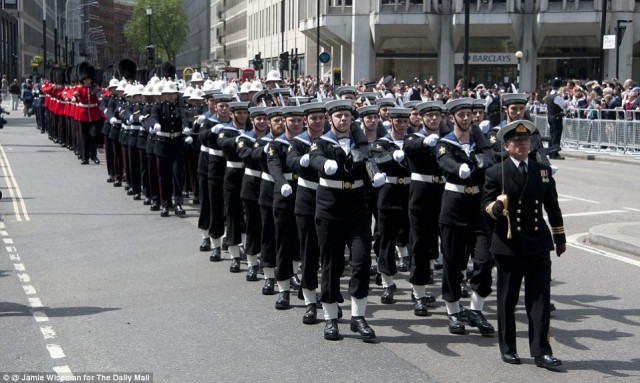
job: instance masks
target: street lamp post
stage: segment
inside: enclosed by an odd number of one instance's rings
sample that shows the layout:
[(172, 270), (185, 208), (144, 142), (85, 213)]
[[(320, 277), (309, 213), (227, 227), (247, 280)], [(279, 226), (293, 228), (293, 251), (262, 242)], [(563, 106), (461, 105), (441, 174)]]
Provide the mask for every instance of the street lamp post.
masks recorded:
[(146, 13), (148, 17), (148, 45), (151, 45), (151, 19), (153, 11), (151, 7), (147, 7), (146, 9)]
[(151, 27), (152, 19), (151, 19), (153, 11), (151, 7), (146, 7), (146, 13), (148, 17), (148, 44), (146, 48), (147, 56), (147, 66), (150, 71), (154, 65), (155, 57), (155, 50), (152, 44), (151, 37)]
[(522, 59), (524, 55), (522, 51), (517, 51), (515, 54), (516, 59), (517, 57), (517, 72), (516, 79), (517, 89), (519, 92), (520, 86), (520, 79), (521, 63), (521, 59)]
[(43, 76), (46, 72), (47, 60), (47, 40), (46, 19), (46, 12), (47, 14), (46, 1), (44, 0), (42, 1), (43, 15), (43, 48)]
[(619, 79), (619, 49), (627, 26), (621, 24), (633, 23), (633, 20), (617, 20), (616, 23), (616, 66), (615, 75), (616, 79)]

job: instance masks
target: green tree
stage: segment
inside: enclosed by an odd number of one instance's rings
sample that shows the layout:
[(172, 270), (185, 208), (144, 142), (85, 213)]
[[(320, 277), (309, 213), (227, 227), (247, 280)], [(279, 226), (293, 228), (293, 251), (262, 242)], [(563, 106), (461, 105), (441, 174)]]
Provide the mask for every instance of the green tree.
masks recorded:
[(143, 53), (149, 41), (149, 16), (147, 16), (146, 9), (150, 7), (152, 9), (151, 24), (151, 41), (156, 49), (156, 56), (166, 57), (170, 61), (175, 62), (176, 52), (186, 40), (188, 32), (188, 18), (182, 7), (182, 0), (137, 0), (134, 6), (133, 14), (131, 19), (127, 24), (125, 30), (125, 38)]

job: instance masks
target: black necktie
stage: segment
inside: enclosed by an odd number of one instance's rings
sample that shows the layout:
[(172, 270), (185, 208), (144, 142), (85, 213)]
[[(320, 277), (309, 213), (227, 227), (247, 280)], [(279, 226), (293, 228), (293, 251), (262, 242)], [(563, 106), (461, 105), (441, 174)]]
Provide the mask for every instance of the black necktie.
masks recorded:
[(521, 161), (518, 167), (519, 171), (524, 178), (526, 178), (526, 172), (527, 174), (526, 165), (524, 161), (522, 163)]

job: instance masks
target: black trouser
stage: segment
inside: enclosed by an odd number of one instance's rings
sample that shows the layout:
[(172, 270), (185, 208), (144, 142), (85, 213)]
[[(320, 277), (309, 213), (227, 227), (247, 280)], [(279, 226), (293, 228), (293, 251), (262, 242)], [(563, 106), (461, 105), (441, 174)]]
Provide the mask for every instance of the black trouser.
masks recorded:
[(130, 188), (132, 189), (134, 194), (141, 194), (141, 182), (142, 184), (141, 171), (140, 154), (136, 145), (127, 145), (127, 171), (129, 183)]
[(146, 149), (138, 149), (139, 165), (140, 178), (141, 182), (141, 190), (144, 194), (145, 197), (150, 199), (150, 182), (148, 168), (148, 158), (147, 154)]
[(177, 187), (175, 187), (176, 181), (182, 178), (184, 169), (183, 158), (183, 154), (177, 154), (174, 156), (158, 157), (158, 170), (160, 182), (160, 196), (163, 209), (171, 206), (172, 185), (173, 187), (173, 197), (176, 205), (182, 205), (182, 191), (179, 187), (179, 182)]
[(158, 204), (159, 202), (160, 189), (159, 182), (158, 167), (156, 157), (148, 152), (147, 153), (147, 166), (149, 177), (148, 176), (150, 189), (149, 196), (153, 204)]
[(363, 212), (347, 221), (341, 221), (317, 217), (316, 222), (317, 235), (320, 246), (320, 255), (322, 268), (321, 283), (321, 301), (327, 303), (342, 303), (344, 300), (340, 291), (340, 279), (344, 270), (345, 246), (350, 244), (351, 252), (351, 258), (350, 263), (352, 270), (348, 291), (351, 296), (357, 299), (368, 297), (370, 276), (369, 271), (371, 264), (371, 226), (365, 210)]
[(299, 238), (301, 259), (302, 263), (301, 268), (302, 275), (301, 280), (301, 287), (310, 290), (316, 290), (318, 286), (319, 254), (319, 247), (315, 221), (314, 217), (310, 215), (295, 215)]
[(260, 212), (262, 224), (261, 239), (261, 265), (264, 267), (270, 267), (275, 268), (276, 266), (275, 239), (274, 218), (272, 206), (264, 206), (260, 205)]
[[(281, 281), (290, 279), (297, 270), (293, 270), (294, 255), (299, 258), (299, 241), (294, 212), (294, 207), (292, 202), (290, 207), (288, 205), (285, 209), (273, 208), (275, 228), (276, 262), (276, 280)], [(293, 199), (293, 196), (288, 197)]]
[(410, 228), (412, 241), (411, 252), (411, 267), (410, 271), (409, 282), (416, 285), (426, 285), (430, 278), (430, 261), (438, 258), (439, 254), (438, 238), (440, 233), (439, 226), (439, 211), (415, 210), (410, 210)]
[(243, 204), (246, 228), (246, 235), (245, 252), (249, 255), (258, 255), (261, 251), (261, 233), (262, 227), (261, 222), (260, 209), (257, 201), (242, 199)]
[(200, 207), (200, 214), (198, 220), (198, 228), (202, 230), (208, 230), (210, 223), (210, 210), (209, 193), (209, 189), (208, 176), (205, 174), (198, 174), (198, 178), (199, 188), (201, 190)]
[(241, 234), (242, 233), (243, 217), (242, 201), (239, 195), (239, 190), (228, 190), (224, 189), (224, 199), (225, 219), (227, 232), (226, 233), (226, 244), (230, 246), (240, 244), (242, 239)]
[(400, 246), (406, 246), (409, 234), (409, 218), (407, 209), (379, 209), (378, 213), (378, 217), (380, 236), (380, 252), (378, 262), (378, 271), (387, 275), (394, 276), (397, 272), (395, 256), (396, 252), (396, 243)]
[(91, 127), (95, 123), (86, 121), (79, 122), (80, 128), (80, 150), (81, 160), (88, 161), (93, 156), (91, 155), (92, 149), (92, 142), (90, 134)]
[(560, 146), (561, 142), (562, 135), (563, 129), (563, 121), (562, 116), (549, 116), (548, 121), (550, 129), (551, 142), (550, 145), (556, 145)]
[(223, 184), (221, 182), (217, 183), (208, 182), (208, 188), (210, 209), (209, 216), (209, 235), (213, 238), (219, 238), (223, 236), (225, 223), (224, 208)]
[(493, 259), (488, 249), (488, 233), (485, 227), (473, 228), (469, 227), (448, 225), (441, 225), (441, 232), (443, 256), (442, 296), (446, 302), (457, 302), (460, 298), (460, 284), (462, 280), (461, 270), (464, 270), (468, 252), (473, 250), (473, 273), (470, 279), (470, 287), (481, 297), (487, 297), (491, 292)]
[(528, 322), (529, 345), (531, 356), (540, 356), (553, 353), (548, 339), (550, 324), (550, 295), (551, 263), (550, 256), (547, 252), (542, 254), (531, 256), (524, 256), (520, 255), (512, 256), (495, 255), (497, 267), (497, 304), (499, 343), (501, 353), (516, 353), (516, 330), (515, 309), (519, 298), (521, 283), (525, 279), (525, 305)]
[(111, 145), (111, 151), (113, 166), (113, 176), (116, 182), (120, 182), (124, 180), (123, 173), (123, 167), (121, 150), (121, 145), (118, 138), (113, 139), (109, 138), (108, 139)]

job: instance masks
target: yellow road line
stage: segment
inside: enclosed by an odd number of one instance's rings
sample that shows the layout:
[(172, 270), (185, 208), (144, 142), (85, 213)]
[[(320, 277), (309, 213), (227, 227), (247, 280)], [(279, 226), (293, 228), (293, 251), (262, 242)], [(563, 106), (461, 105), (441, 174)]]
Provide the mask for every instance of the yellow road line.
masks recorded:
[[(12, 200), (16, 218), (17, 221), (31, 221), (27, 211), (26, 205), (19, 187), (14, 175), (3, 147), (0, 144), (0, 165), (2, 168), (7, 184), (9, 194)], [(22, 212), (19, 210), (22, 209)]]

